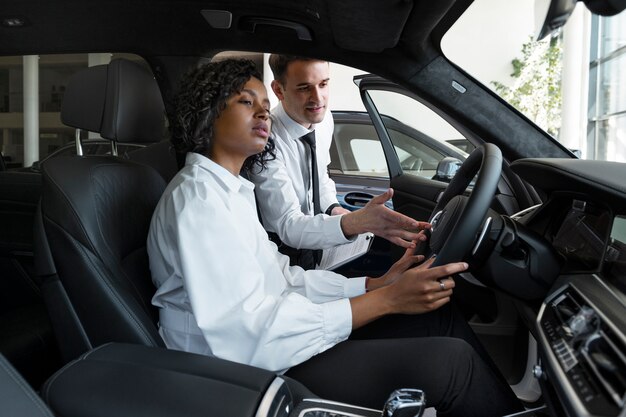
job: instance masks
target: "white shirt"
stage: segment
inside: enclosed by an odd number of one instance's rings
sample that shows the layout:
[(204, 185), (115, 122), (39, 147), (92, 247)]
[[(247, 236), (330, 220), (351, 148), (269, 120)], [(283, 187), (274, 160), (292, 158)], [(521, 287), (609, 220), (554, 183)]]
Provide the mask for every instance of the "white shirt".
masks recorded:
[[(267, 163), (266, 169), (259, 173), (250, 175), (250, 179), (255, 183), (257, 199), (264, 227), (269, 231), (277, 233), (283, 242), (294, 248), (323, 249), (350, 242), (344, 235), (340, 224), (341, 216), (330, 216), (323, 214), (313, 216), (312, 193), (310, 177), (310, 151), (305, 143), (299, 138), (310, 131), (293, 120), (284, 110), (282, 103), (272, 110), (272, 135), (276, 144), (276, 159)], [(330, 162), (329, 148), (331, 144), (334, 126), (332, 114), (328, 113), (320, 124), (313, 126), (316, 134), (316, 148), (320, 194), (320, 205), (323, 213), (330, 205), (337, 203), (335, 183), (328, 176), (327, 167)]]
[(298, 266), (289, 267), (289, 258), (279, 253), (258, 221), (252, 183), (241, 177), (236, 177), (219, 165), (199, 154), (189, 153), (184, 167), (169, 184), (158, 204), (152, 219), (147, 244), (151, 272), (157, 291), (151, 303), (160, 308), (160, 332), (168, 348), (210, 355), (279, 372), (300, 363), (346, 339), (351, 332), (352, 320), (349, 298), (365, 292), (364, 278), (349, 279), (329, 271), (305, 271)]

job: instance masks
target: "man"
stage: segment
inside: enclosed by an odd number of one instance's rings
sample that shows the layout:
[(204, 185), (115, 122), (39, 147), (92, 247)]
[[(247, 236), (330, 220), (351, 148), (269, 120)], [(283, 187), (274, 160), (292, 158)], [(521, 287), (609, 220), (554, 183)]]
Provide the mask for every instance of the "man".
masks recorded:
[[(335, 184), (328, 176), (327, 167), (330, 161), (329, 150), (331, 143), (334, 125), (331, 114), (326, 117), (329, 103), (329, 62), (301, 57), (272, 54), (269, 61), (274, 77), (271, 86), (280, 103), (272, 112), (272, 135), (276, 143), (277, 158), (268, 164), (268, 168), (259, 173), (251, 173), (251, 180), (255, 183), (259, 209), (263, 224), (282, 252), (290, 256), (292, 264), (297, 264), (306, 269), (315, 268), (315, 254), (310, 249), (323, 249), (350, 242), (356, 235), (366, 232), (371, 232), (405, 248), (412, 246), (411, 241), (426, 239), (417, 232), (428, 225), (388, 209), (384, 204), (393, 194), (392, 189), (373, 199), (362, 209), (351, 213), (337, 203)], [(302, 137), (314, 131), (315, 139), (314, 150)], [(316, 155), (316, 167), (310, 163), (313, 151)], [(319, 188), (319, 198), (314, 200), (315, 188)], [(318, 175), (313, 178), (314, 169)]]

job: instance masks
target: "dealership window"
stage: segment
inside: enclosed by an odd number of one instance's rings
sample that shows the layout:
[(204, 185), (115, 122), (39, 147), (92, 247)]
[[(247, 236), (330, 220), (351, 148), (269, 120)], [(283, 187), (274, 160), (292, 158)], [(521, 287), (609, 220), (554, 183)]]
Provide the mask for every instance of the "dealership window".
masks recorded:
[[(141, 57), (130, 54), (90, 54), (40, 55), (37, 60), (38, 74), (36, 81), (39, 94), (38, 114), (39, 124), (39, 161), (56, 150), (75, 140), (75, 129), (62, 125), (60, 117), (61, 105), (67, 84), (72, 75), (78, 71), (91, 65), (105, 63), (115, 58), (121, 57), (146, 64)], [(8, 168), (15, 168), (24, 166), (24, 61), (22, 56), (0, 57), (0, 151)], [(98, 135), (82, 131), (81, 138), (94, 138)]]
[(626, 67), (626, 14), (622, 14), (612, 17), (604, 17), (593, 15), (592, 20), (592, 33), (590, 57), (589, 104), (588, 136), (587, 151), (590, 159), (609, 160), (626, 162), (626, 93), (626, 75), (624, 71)]

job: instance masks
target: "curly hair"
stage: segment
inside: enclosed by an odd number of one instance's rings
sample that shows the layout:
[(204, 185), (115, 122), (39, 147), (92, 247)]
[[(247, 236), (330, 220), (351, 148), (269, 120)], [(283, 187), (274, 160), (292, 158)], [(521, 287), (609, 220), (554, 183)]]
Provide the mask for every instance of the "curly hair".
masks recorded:
[[(209, 155), (212, 140), (214, 133), (214, 122), (226, 107), (228, 99), (235, 94), (240, 93), (248, 80), (253, 77), (262, 80), (260, 73), (252, 61), (245, 59), (227, 59), (201, 65), (187, 73), (180, 82), (178, 93), (173, 102), (174, 108), (174, 114), (170, 126), (172, 144), (178, 156), (179, 163), (184, 161), (184, 156), (189, 152), (195, 152), (204, 155)], [(258, 154), (250, 156), (244, 163), (243, 170), (248, 171), (256, 167), (263, 169), (267, 161), (275, 158), (275, 147), (273, 139), (269, 138), (264, 150)]]

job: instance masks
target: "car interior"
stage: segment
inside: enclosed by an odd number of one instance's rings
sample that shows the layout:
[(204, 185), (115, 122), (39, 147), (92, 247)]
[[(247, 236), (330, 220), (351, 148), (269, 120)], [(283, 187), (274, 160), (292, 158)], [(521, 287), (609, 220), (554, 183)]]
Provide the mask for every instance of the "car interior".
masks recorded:
[[(386, 158), (388, 177), (341, 183), (349, 190), (363, 190), (363, 200), (353, 199), (355, 209), (369, 200), (367, 184), (394, 188), (393, 209), (434, 225), (425, 253), (437, 253), (437, 264), (464, 259), (473, 267), (457, 279), (458, 305), (528, 411), (515, 416), (623, 416), (626, 411), (626, 273), (626, 212), (625, 165), (613, 162), (581, 160), (444, 57), (438, 44), (446, 30), (470, 6), (472, 0), (430, 2), (316, 1), (303, 7), (281, 0), (259, 2), (110, 2), (66, 2), (65, 17), (51, 4), (21, 0), (6, 6), (7, 15), (26, 16), (36, 31), (25, 27), (22, 35), (0, 28), (7, 35), (0, 42), (1, 55), (124, 50), (144, 56), (150, 68), (122, 58), (74, 73), (66, 89), (61, 108), (62, 123), (80, 131), (95, 132), (113, 144), (137, 143), (146, 145), (122, 158), (115, 155), (62, 155), (43, 162), (38, 173), (0, 168), (0, 416), (119, 416), (354, 417), (435, 415), (420, 387), (401, 387), (377, 410), (321, 399), (299, 382), (273, 372), (216, 358), (166, 349), (158, 330), (158, 313), (150, 301), (154, 293), (145, 245), (152, 212), (178, 165), (167, 137), (167, 116), (180, 74), (225, 49), (293, 53), (300, 51), (380, 75), (357, 85)], [(388, 116), (377, 111), (374, 91), (397, 91), (401, 89), (445, 118), (475, 147), (449, 182), (413, 174), (395, 150)], [(374, 257), (397, 259), (402, 251), (379, 241), (369, 259), (337, 271), (354, 276), (377, 267)], [(67, 46), (40, 46), (38, 38), (55, 34)], [(135, 30), (136, 16), (166, 31)], [(92, 27), (108, 29), (90, 39), (76, 34), (92, 33)], [(100, 27), (93, 15), (107, 16), (110, 26)], [(593, 4), (602, 13), (617, 13), (621, 7), (609, 10)], [(564, 11), (554, 5), (553, 17)]]

